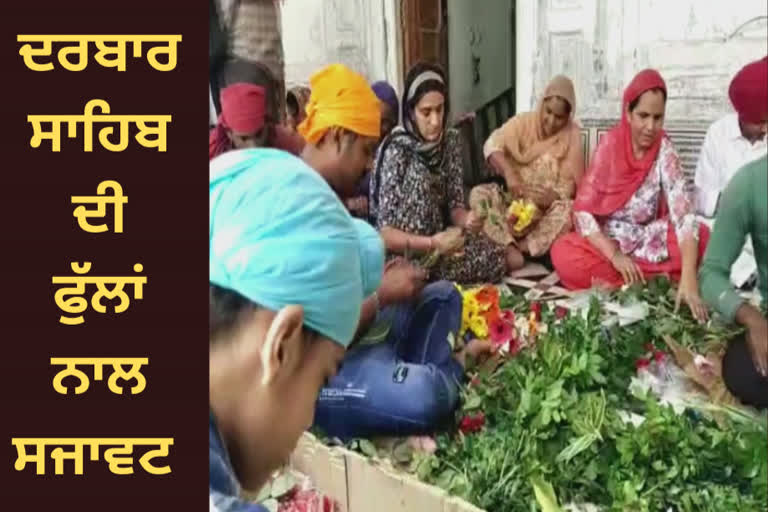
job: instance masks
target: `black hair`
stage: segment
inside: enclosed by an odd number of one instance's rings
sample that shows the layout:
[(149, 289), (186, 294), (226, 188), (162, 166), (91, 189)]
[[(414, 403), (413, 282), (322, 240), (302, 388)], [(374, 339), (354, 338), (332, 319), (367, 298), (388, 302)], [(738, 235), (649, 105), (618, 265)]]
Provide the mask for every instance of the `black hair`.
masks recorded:
[(293, 116), (298, 115), (299, 111), (299, 107), (297, 98), (295, 96), (292, 92), (288, 92), (286, 99), (286, 106), (289, 114)]
[[(264, 308), (235, 291), (209, 283), (209, 347), (217, 345), (235, 331), (245, 316)], [(304, 325), (305, 342), (310, 342), (321, 336), (316, 330)]]
[(760, 409), (768, 409), (768, 378), (759, 374), (754, 365), (745, 336), (743, 332), (730, 340), (722, 362), (722, 374), (725, 385), (730, 392), (746, 405), (750, 405)]
[[(417, 62), (407, 73), (404, 86), (403, 97), (401, 103), (401, 119), (405, 119), (411, 116), (412, 111), (425, 94), (435, 91), (441, 93), (444, 97), (444, 102), (445, 121), (447, 121), (448, 113), (450, 109), (447, 80), (443, 69), (437, 64), (425, 62)], [(442, 82), (435, 80), (426, 80), (418, 86), (412, 98), (408, 101), (408, 96), (411, 85), (417, 77), (426, 71), (431, 71), (436, 73), (442, 78)]]
[(636, 98), (629, 103), (629, 112), (633, 112), (639, 102), (640, 98), (646, 93), (650, 91), (657, 92), (661, 92), (663, 96), (665, 102), (667, 101), (667, 95), (666, 90), (660, 87), (654, 87), (643, 92)]
[(209, 284), (209, 341), (210, 345), (214, 345), (218, 340), (222, 339), (224, 334), (230, 333), (235, 329), (246, 313), (253, 312), (261, 307), (240, 294), (232, 290), (224, 288), (214, 284)]

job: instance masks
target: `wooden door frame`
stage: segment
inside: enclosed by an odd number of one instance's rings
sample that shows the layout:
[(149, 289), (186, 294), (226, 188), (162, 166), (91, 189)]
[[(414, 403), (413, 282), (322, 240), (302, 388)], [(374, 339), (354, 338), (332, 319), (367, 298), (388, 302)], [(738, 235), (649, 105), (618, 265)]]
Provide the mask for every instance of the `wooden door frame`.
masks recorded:
[[(400, 34), (403, 78), (405, 77), (411, 66), (420, 60), (424, 52), (421, 45), (420, 31), (422, 30), (418, 2), (423, 0), (400, 0), (398, 6), (398, 13), (400, 20)], [(449, 75), (448, 26), (447, 21), (448, 17), (447, 0), (435, 0), (440, 10), (438, 25), (434, 30), (440, 37), (440, 64), (444, 70), (447, 77)]]

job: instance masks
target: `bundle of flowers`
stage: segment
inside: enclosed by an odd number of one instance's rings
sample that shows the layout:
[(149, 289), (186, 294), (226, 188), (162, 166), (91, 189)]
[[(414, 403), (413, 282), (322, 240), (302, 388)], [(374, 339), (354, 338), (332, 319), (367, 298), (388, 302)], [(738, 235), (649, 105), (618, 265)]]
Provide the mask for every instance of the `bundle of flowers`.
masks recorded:
[(529, 303), (529, 314), (516, 314), (514, 308), (502, 308), (499, 290), (491, 284), (464, 290), (461, 286), (456, 285), (462, 296), (463, 300), (462, 321), (460, 333), (461, 337), (473, 337), (484, 340), (491, 340), (495, 351), (506, 356), (515, 356), (521, 349), (533, 344), (537, 336), (548, 330), (546, 324), (541, 323), (541, 303), (537, 302)]
[(258, 503), (270, 512), (338, 512), (339, 506), (333, 499), (315, 489), (309, 478), (285, 471), (280, 471), (274, 475), (259, 493), (250, 497), (253, 502)]
[(513, 230), (517, 233), (523, 232), (533, 221), (538, 212), (537, 206), (532, 202), (521, 199), (517, 199), (512, 201), (507, 211), (508, 221), (513, 227)]

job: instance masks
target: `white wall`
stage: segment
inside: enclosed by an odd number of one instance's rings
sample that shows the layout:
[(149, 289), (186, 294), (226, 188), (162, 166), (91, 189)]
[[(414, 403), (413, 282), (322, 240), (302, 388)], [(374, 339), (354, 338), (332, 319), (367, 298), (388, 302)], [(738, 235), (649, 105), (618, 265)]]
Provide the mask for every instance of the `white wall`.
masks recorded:
[[(513, 85), (514, 76), (512, 51), (514, 32), (511, 19), (514, 0), (448, 0), (448, 21), (450, 90), (453, 114), (458, 115), (476, 109), (492, 99)], [(474, 81), (473, 56), (479, 57), (480, 80), (476, 85)]]
[(665, 78), (669, 91), (667, 120), (678, 123), (709, 123), (731, 109), (726, 93), (732, 75), (745, 64), (768, 54), (768, 25), (765, 18), (751, 23), (734, 35), (738, 27), (753, 18), (768, 15), (766, 0), (517, 0), (517, 110), (530, 110), (551, 76), (564, 72), (574, 80), (579, 104), (576, 109), (580, 118), (615, 119), (619, 114), (622, 91), (637, 71), (647, 67), (657, 68)]
[(387, 80), (399, 89), (401, 77), (399, 71), (400, 53), (397, 49), (399, 42), (399, 30), (396, 25), (398, 2), (394, 0), (288, 0), (282, 3), (282, 34), (285, 60), (286, 88), (299, 84), (308, 84), (309, 78), (315, 71), (330, 63), (342, 63), (359, 72), (372, 82), (378, 80)]

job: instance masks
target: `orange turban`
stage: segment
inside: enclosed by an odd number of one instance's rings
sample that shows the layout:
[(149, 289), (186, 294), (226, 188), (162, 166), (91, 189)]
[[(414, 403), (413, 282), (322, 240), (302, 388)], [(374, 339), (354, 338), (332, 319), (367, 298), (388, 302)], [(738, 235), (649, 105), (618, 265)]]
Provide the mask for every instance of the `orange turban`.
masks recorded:
[(341, 64), (332, 64), (313, 75), (310, 80), (311, 95), (306, 108), (307, 118), (298, 126), (298, 131), (308, 143), (316, 144), (331, 127), (341, 127), (359, 135), (378, 138), (380, 134), (380, 102), (368, 83), (363, 77)]

